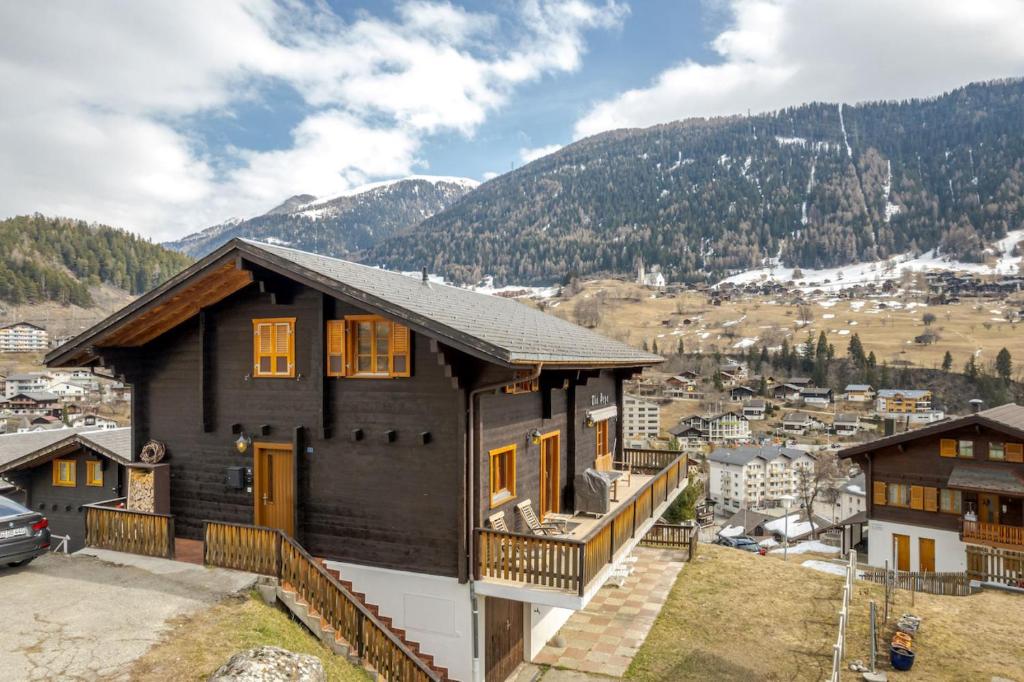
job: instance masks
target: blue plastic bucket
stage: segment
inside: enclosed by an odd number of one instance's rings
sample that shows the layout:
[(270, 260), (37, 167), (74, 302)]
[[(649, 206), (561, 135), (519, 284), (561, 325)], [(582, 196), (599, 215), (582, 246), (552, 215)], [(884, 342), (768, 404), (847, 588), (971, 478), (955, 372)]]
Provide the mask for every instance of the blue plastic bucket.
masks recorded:
[(892, 667), (896, 670), (903, 671), (907, 671), (911, 669), (914, 663), (915, 653), (905, 648), (890, 645), (890, 659)]

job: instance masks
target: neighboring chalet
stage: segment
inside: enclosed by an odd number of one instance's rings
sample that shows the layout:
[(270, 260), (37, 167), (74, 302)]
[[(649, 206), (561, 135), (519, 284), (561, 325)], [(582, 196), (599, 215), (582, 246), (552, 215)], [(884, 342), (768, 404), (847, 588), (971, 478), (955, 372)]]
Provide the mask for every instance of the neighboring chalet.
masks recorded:
[(872, 401), (874, 394), (873, 388), (867, 384), (848, 384), (844, 390), (844, 399), (848, 402), (853, 402), (868, 403)]
[(10, 397), (0, 400), (0, 409), (11, 415), (56, 415), (60, 413), (59, 398), (54, 394), (47, 392), (29, 392), (27, 393), (18, 393)]
[[(203, 539), (207, 521), (278, 528), (347, 581), (420, 648), (430, 665), (447, 668), (443, 676), (461, 680), (504, 680), (521, 661), (532, 659), (575, 610), (582, 609), (686, 484), (686, 458), (670, 451), (631, 466), (631, 477), (609, 470), (631, 454), (622, 447), (623, 382), (661, 359), (513, 301), (289, 248), (235, 239), (46, 357), (50, 367), (104, 365), (132, 387), (132, 453), (151, 439), (165, 445), (170, 473), (170, 513), (181, 541)], [(516, 505), (524, 505), (542, 522), (562, 523), (541, 550)], [(607, 486), (587, 489), (596, 469), (617, 480), (613, 498)], [(618, 515), (629, 512), (629, 534)], [(576, 512), (599, 508), (600, 517)]]
[(788, 383), (782, 383), (774, 386), (771, 390), (772, 396), (775, 400), (789, 402), (794, 402), (800, 399), (801, 387)]
[(876, 412), (880, 417), (904, 420), (909, 424), (930, 423), (944, 419), (944, 411), (933, 409), (931, 391), (918, 389), (882, 389), (877, 392), (876, 401)]
[(861, 429), (860, 416), (856, 413), (839, 413), (835, 415), (833, 422), (833, 431), (836, 436), (852, 436), (857, 434)]
[[(888, 566), (911, 571), (971, 571), (987, 573), (1000, 549), (1024, 552), (1024, 406), (1008, 404), (955, 419), (926, 426), (917, 430), (885, 437), (840, 451), (839, 457), (857, 462), (866, 473), (867, 515), (869, 522), (869, 563), (873, 566)], [(1000, 562), (1009, 579), (1017, 581), (1024, 579), (1019, 553), (1015, 561)]]
[(731, 412), (726, 412), (718, 414), (701, 416), (695, 415), (680, 420), (679, 424), (668, 430), (670, 434), (679, 438), (691, 439), (695, 437), (704, 443), (713, 442), (735, 442), (748, 440), (750, 436), (749, 420), (741, 413)]
[(743, 416), (750, 421), (760, 421), (765, 419), (768, 405), (767, 401), (763, 399), (752, 399), (745, 402), (743, 406)]
[(736, 386), (729, 390), (731, 401), (744, 401), (756, 397), (758, 394), (758, 390), (744, 385)]
[(670, 377), (666, 379), (663, 388), (663, 396), (680, 399), (698, 400), (703, 399), (704, 395), (699, 389), (697, 382), (699, 376), (692, 372), (684, 372), (683, 374)]
[(6, 494), (47, 517), (54, 536), (69, 536), (68, 551), (82, 549), (85, 541), (85, 511), (83, 505), (109, 500), (123, 495), (126, 482), (125, 466), (131, 459), (130, 428), (100, 431), (64, 428), (0, 436), (0, 475), (15, 488)]
[(827, 406), (833, 402), (833, 392), (831, 388), (804, 388), (800, 390), (800, 397), (803, 402), (808, 405), (816, 405)]
[(115, 420), (88, 413), (76, 416), (71, 422), (71, 427), (90, 427), (98, 430), (119, 428), (119, 424)]
[(821, 428), (821, 423), (810, 415), (802, 412), (792, 412), (784, 415), (782, 425), (784, 433), (794, 435), (804, 435), (809, 431)]

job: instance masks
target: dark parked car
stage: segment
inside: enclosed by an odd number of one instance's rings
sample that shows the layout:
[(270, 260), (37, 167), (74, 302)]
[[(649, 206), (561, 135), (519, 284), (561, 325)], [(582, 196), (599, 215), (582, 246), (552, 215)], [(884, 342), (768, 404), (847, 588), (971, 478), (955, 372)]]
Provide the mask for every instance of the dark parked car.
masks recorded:
[(754, 553), (765, 554), (765, 549), (759, 545), (755, 539), (749, 536), (741, 535), (732, 537), (724, 536), (719, 536), (716, 543), (723, 546), (735, 548)]
[(10, 566), (18, 566), (26, 564), (36, 557), (47, 552), (50, 546), (50, 532), (48, 528), (48, 521), (44, 516), (0, 495), (0, 564), (6, 564)]

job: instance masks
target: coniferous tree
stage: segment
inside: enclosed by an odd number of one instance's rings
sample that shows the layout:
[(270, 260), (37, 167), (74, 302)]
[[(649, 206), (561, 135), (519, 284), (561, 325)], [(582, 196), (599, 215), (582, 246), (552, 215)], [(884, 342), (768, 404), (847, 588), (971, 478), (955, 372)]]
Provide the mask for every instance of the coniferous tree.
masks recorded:
[(1012, 360), (1011, 355), (1007, 348), (1003, 347), (997, 355), (995, 366), (997, 376), (1005, 382), (1009, 383), (1012, 373)]
[(941, 367), (943, 371), (948, 373), (952, 367), (953, 359), (951, 353), (947, 350), (944, 356)]

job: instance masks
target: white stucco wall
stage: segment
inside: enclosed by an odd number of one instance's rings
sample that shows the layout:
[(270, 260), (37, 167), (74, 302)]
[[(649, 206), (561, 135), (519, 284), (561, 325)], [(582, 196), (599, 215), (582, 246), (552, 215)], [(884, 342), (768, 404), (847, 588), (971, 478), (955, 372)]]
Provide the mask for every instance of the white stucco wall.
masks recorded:
[(469, 584), (459, 584), (458, 579), (327, 561), (330, 568), (340, 571), (342, 578), (351, 582), (355, 590), (365, 594), (368, 601), (379, 606), (381, 614), (391, 618), (395, 626), (406, 631), (408, 639), (419, 642), (423, 651), (433, 656), (438, 665), (448, 668), (451, 678), (473, 681), (472, 658), (472, 617)]
[(935, 571), (940, 572), (957, 572), (966, 570), (966, 546), (960, 539), (958, 533), (926, 527), (875, 520), (869, 521), (868, 562), (871, 566), (884, 567), (887, 560), (891, 569), (896, 567), (893, 545), (893, 534), (909, 535), (910, 541), (910, 571), (920, 571), (919, 554), (919, 538), (930, 538), (935, 540)]
[(566, 622), (574, 612), (574, 610), (538, 604), (527, 604), (528, 612), (524, 622), (526, 631), (524, 648), (527, 659), (532, 661), (540, 652), (546, 644)]

